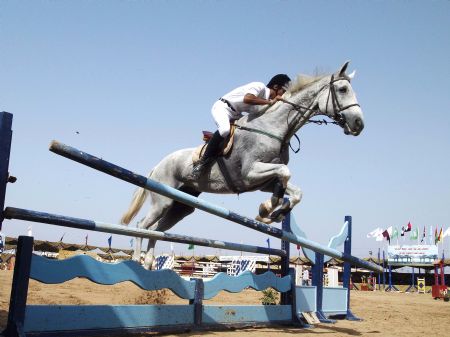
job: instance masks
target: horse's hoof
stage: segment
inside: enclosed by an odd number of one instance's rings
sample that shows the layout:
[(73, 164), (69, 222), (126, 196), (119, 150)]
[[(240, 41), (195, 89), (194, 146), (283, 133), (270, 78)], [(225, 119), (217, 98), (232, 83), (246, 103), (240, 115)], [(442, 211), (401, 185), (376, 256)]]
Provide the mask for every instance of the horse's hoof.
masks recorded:
[(278, 212), (275, 214), (274, 214), (275, 212), (270, 215), (270, 218), (272, 222), (274, 222), (279, 223), (283, 221), (285, 217), (285, 214), (281, 212), (276, 211)]
[(270, 218), (264, 217), (264, 218), (258, 215), (258, 216), (255, 217), (255, 221), (256, 220), (265, 224), (269, 224), (273, 222)]
[(274, 221), (278, 222), (280, 221), (277, 221), (281, 215), (282, 216), (284, 217), (283, 210), (281, 209), (279, 209), (271, 213), (269, 217)]
[(263, 218), (267, 217), (270, 213), (271, 208), (270, 207), (269, 205), (270, 201), (266, 201), (266, 202), (260, 204), (259, 209), (259, 215), (262, 219)]

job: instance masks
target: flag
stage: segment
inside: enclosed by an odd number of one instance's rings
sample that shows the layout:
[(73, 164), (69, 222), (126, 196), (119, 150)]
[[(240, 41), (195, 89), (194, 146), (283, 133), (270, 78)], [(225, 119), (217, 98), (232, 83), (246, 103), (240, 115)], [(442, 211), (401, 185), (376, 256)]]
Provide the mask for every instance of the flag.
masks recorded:
[(112, 234), (108, 239), (109, 250), (110, 248), (111, 250), (112, 238)]
[(434, 233), (435, 239), (435, 246), (438, 242), (438, 236), (437, 225), (435, 229), (435, 235)]
[(424, 226), (423, 235), (422, 236), (421, 243), (424, 242), (424, 241), (426, 237), (426, 226)]
[(396, 227), (394, 227), (392, 232), (391, 239), (398, 238), (399, 233)]
[(432, 225), (430, 225), (429, 236), (429, 243), (430, 245), (433, 244), (433, 230)]
[(133, 247), (134, 239), (135, 238), (131, 238), (130, 241), (130, 247)]
[(86, 235), (85, 240), (85, 246), (87, 246), (88, 242), (88, 235)]
[(392, 226), (389, 227), (389, 228), (383, 231), (382, 235), (389, 243), (390, 245), (390, 241), (392, 233)]
[(301, 246), (297, 244), (296, 246), (297, 250), (300, 250), (301, 248)]
[(367, 234), (367, 238), (376, 238), (383, 234), (383, 229), (379, 227), (378, 227), (372, 231), (371, 232)]
[(270, 238), (266, 238), (268, 239), (266, 240), (268, 248), (270, 249)]
[(188, 249), (189, 250), (193, 250), (194, 248), (194, 244), (189, 244)]
[(406, 226), (402, 226), (402, 231), (401, 236), (404, 236), (405, 233), (410, 231), (412, 230), (412, 226), (410, 222), (407, 223), (409, 224), (405, 227)]
[(65, 235), (65, 234), (64, 232), (59, 241), (60, 242), (62, 242), (63, 239)]
[(441, 227), (439, 234), (437, 238), (437, 241), (438, 243), (442, 241), (443, 232), (443, 228)]
[(450, 236), (450, 227), (448, 228), (447, 229), (443, 234), (442, 238), (445, 238), (446, 236)]
[(420, 229), (416, 228), (412, 231), (411, 230), (410, 239), (411, 240), (417, 240), (419, 235), (419, 230)]
[(406, 227), (405, 232), (408, 232), (412, 230), (412, 226), (410, 222), (408, 222), (407, 229)]

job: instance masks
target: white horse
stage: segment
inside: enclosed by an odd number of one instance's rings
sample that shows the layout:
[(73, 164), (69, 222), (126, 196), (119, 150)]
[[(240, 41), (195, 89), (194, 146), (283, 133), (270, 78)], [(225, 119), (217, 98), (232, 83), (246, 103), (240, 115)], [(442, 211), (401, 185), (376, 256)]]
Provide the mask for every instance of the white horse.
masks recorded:
[[(149, 178), (195, 196), (203, 192), (228, 194), (259, 190), (272, 193), (272, 197), (260, 205), (257, 220), (267, 223), (278, 222), (301, 200), (302, 194), (300, 188), (289, 183), (291, 174), (287, 166), (289, 158), (288, 146), (291, 137), (313, 116), (324, 115), (334, 120), (343, 130), (345, 134), (358, 136), (364, 128), (363, 115), (350, 83), (355, 73), (346, 75), (347, 61), (336, 74), (312, 78), (300, 77), (290, 87), (283, 97), (284, 99), (265, 110), (247, 115), (238, 120), (232, 151), (215, 163), (198, 179), (192, 178), (193, 155), (195, 148), (183, 149), (169, 154), (149, 173)], [(167, 231), (182, 219), (193, 212), (194, 208), (139, 187), (134, 194), (130, 207), (122, 217), (121, 222), (128, 225), (141, 208), (147, 196), (151, 196), (152, 206), (149, 212), (138, 224), (139, 228), (161, 231)], [(151, 268), (156, 240), (149, 240), (144, 263), (145, 268)], [(142, 239), (137, 238), (133, 259), (140, 261)], [(283, 202), (283, 196), (287, 196), (287, 201)]]

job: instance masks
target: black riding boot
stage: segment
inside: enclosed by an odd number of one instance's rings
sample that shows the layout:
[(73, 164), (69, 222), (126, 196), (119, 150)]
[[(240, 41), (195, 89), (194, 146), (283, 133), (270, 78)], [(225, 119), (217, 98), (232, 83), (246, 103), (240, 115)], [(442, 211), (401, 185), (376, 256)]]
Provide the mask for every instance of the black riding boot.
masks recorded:
[(193, 166), (192, 174), (194, 179), (198, 179), (207, 167), (213, 162), (220, 152), (222, 148), (222, 144), (225, 139), (220, 135), (218, 131), (216, 131), (211, 138), (208, 143), (205, 150), (204, 154), (200, 160)]

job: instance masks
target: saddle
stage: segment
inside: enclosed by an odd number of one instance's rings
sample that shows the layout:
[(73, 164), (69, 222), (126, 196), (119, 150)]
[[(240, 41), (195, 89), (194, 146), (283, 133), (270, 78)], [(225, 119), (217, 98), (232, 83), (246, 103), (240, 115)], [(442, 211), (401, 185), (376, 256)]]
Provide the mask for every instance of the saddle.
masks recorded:
[[(194, 151), (192, 156), (192, 160), (194, 164), (198, 162), (203, 154), (206, 148), (206, 146), (208, 142), (212, 137), (213, 136), (213, 132), (207, 131), (202, 131), (203, 135), (203, 140), (205, 143), (198, 146)], [(225, 140), (223, 145), (223, 149), (219, 155), (220, 156), (225, 156), (230, 153), (231, 150), (233, 145), (234, 137), (236, 127), (233, 122), (230, 125), (230, 133), (226, 139)]]

